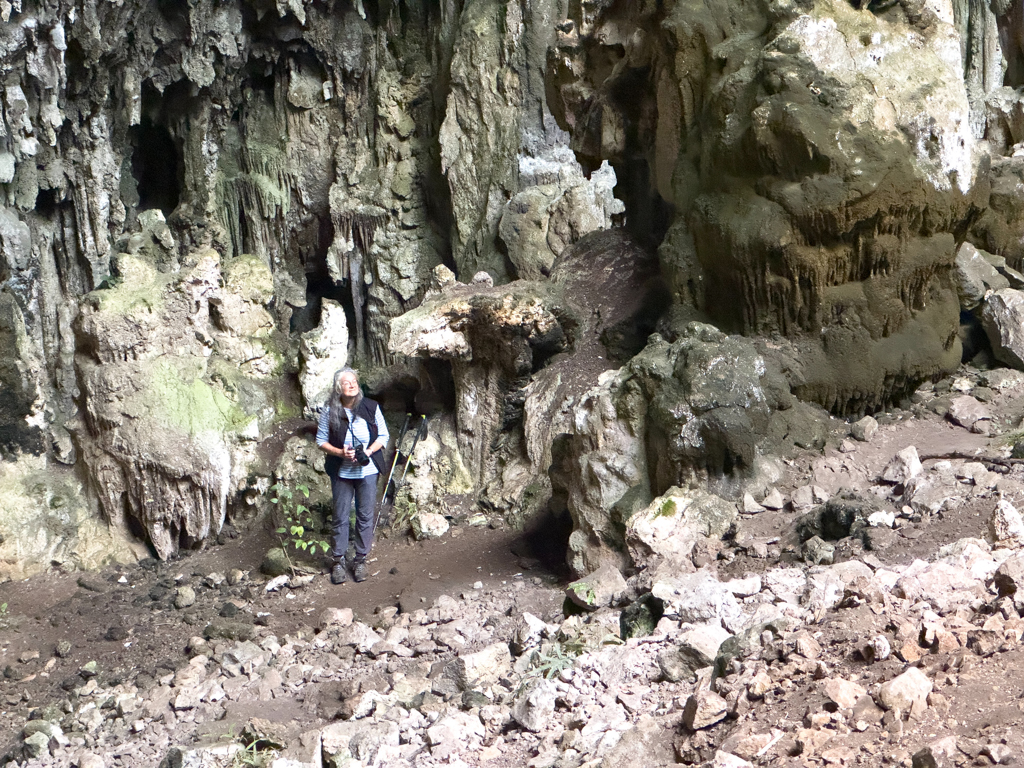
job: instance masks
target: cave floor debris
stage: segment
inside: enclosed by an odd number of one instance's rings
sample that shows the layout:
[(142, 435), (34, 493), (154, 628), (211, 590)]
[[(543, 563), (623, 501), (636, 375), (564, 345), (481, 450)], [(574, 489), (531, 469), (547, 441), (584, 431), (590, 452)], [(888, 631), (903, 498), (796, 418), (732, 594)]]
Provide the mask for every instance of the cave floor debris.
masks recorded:
[[(947, 421), (944, 385), (919, 392), (911, 409), (882, 415), (878, 432), (865, 442), (846, 441), (783, 460), (783, 473), (772, 489), (787, 503), (759, 493), (763, 511), (745, 515), (711, 567), (722, 582), (757, 574), (759, 590), (800, 621), (747, 659), (733, 663), (710, 691), (705, 672), (671, 678), (663, 653), (692, 640), (678, 622), (661, 623), (651, 635), (608, 644), (619, 614), (603, 608), (584, 620), (563, 617), (564, 582), (528, 555), (518, 534), (503, 528), (454, 528), (445, 539), (415, 543), (400, 537), (378, 543), (369, 582), (334, 587), (323, 573), (307, 584), (269, 592), (257, 566), (272, 540), (253, 531), (170, 562), (109, 569), (96, 574), (51, 574), (1, 586), (0, 727), (8, 749), (30, 747), (22, 732), (29, 717), (76, 724), (57, 739), (32, 738), (44, 753), (23, 765), (75, 765), (83, 753), (102, 756), (105, 765), (156, 766), (175, 747), (216, 760), (210, 745), (235, 743), (248, 728), (275, 728), (295, 760), (310, 732), (324, 749), (348, 727), (378, 733), (367, 764), (429, 765), (598, 766), (620, 759), (645, 764), (745, 765), (717, 753), (768, 765), (908, 765), (924, 749), (941, 765), (988, 765), (1023, 758), (1024, 626), (1017, 607), (979, 577), (967, 597), (936, 578), (958, 558), (983, 574), (1017, 557), (1024, 540), (994, 549), (984, 542), (946, 547), (962, 539), (986, 539), (998, 502), (1024, 503), (1024, 468), (980, 460), (1008, 457), (1024, 412), (1024, 394), (1011, 389), (991, 396), (992, 428), (982, 435)], [(883, 500), (898, 516), (865, 550), (846, 539), (833, 542), (837, 562), (846, 561), (875, 576), (851, 581), (828, 608), (814, 615), (807, 599), (786, 603), (787, 573), (823, 574), (805, 563), (794, 500), (808, 485), (830, 498), (844, 488)], [(886, 486), (876, 480), (894, 455), (914, 445), (926, 479), (946, 496), (935, 503), (927, 483)], [(908, 711), (884, 711), (873, 702), (906, 695)], [(545, 667), (526, 666), (532, 631)], [(479, 689), (505, 691), (509, 706), (480, 697)], [(465, 683), (474, 673), (484, 677), (504, 669), (495, 681)], [(919, 697), (912, 685), (922, 681), (931, 691)], [(493, 658), (511, 648), (520, 660)], [(231, 586), (233, 568), (249, 573)], [(235, 658), (247, 648), (257, 655), (247, 661)], [(176, 610), (183, 593), (195, 602)], [(979, 456), (975, 463), (941, 456)]]

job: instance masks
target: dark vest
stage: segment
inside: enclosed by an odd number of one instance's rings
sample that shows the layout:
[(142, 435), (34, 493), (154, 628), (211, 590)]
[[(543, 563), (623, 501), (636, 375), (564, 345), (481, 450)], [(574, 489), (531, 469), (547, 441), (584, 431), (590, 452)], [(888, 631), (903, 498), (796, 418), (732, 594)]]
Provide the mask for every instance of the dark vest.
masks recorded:
[[(369, 431), (369, 444), (364, 446), (364, 450), (378, 438), (378, 430), (376, 424), (376, 414), (379, 408), (378, 403), (368, 398), (364, 397), (354, 411), (354, 415), (362, 418), (366, 421)], [(328, 454), (325, 461), (325, 470), (331, 477), (337, 477), (342, 465), (342, 458)], [(380, 474), (384, 474), (385, 462), (385, 448), (368, 455)], [(342, 440), (336, 447), (342, 447), (344, 436), (348, 430), (348, 424), (347, 413), (341, 418), (344, 429)], [(334, 436), (329, 434), (329, 443)]]

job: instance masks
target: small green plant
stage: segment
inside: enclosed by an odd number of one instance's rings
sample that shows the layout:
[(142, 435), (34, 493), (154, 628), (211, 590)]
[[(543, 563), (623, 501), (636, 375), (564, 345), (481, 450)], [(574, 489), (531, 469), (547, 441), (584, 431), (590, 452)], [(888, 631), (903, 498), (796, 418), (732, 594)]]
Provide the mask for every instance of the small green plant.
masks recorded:
[(570, 587), (574, 593), (589, 605), (593, 606), (596, 601), (596, 593), (593, 586), (587, 583), (577, 583), (570, 586)]
[(259, 749), (259, 742), (255, 741), (234, 753), (232, 764), (231, 768), (262, 768), (267, 765), (277, 753), (273, 750)]
[(568, 644), (563, 645), (555, 645), (538, 654), (532, 671), (537, 676), (548, 680), (553, 679), (565, 670), (572, 668), (579, 653), (579, 649)]
[(565, 670), (571, 669), (574, 665), (579, 652), (576, 648), (563, 644), (549, 644), (534, 652), (532, 656), (530, 669), (522, 676), (519, 687), (514, 694), (518, 697), (535, 682), (542, 679), (549, 680), (556, 678)]
[(623, 644), (621, 639), (597, 626), (585, 626), (564, 636), (560, 632), (560, 639), (556, 642), (545, 643), (532, 654), (530, 667), (523, 675), (516, 693), (516, 697), (533, 683), (541, 679), (551, 680), (559, 676), (562, 672), (573, 668), (578, 657), (590, 651), (609, 645), (619, 645)]
[[(289, 546), (314, 556), (317, 552), (326, 553), (329, 546), (327, 541), (319, 537), (319, 532), (315, 515), (303, 502), (309, 498), (309, 488), (304, 485), (296, 485), (294, 491), (282, 483), (276, 483), (268, 489), (272, 495), (270, 502), (277, 505), (284, 523), (275, 530), (281, 538), (283, 549), (287, 557)], [(301, 494), (301, 498), (296, 498), (296, 493)], [(289, 556), (289, 566), (291, 561)]]

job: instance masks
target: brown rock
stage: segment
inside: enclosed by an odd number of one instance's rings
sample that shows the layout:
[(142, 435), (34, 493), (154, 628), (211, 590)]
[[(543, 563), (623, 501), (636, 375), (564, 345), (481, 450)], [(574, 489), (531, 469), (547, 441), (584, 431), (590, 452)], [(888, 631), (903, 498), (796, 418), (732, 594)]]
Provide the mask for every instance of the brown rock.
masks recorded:
[(954, 764), (953, 759), (958, 753), (956, 737), (950, 736), (934, 742), (924, 747), (914, 754), (912, 758), (912, 768), (951, 768)]
[(935, 635), (935, 641), (933, 648), (936, 653), (946, 653), (954, 651), (962, 646), (954, 634), (944, 629), (939, 629)]
[(991, 656), (999, 650), (1004, 640), (1002, 631), (988, 630), (976, 630), (968, 634), (968, 645), (978, 656)]
[(806, 758), (811, 757), (819, 753), (823, 748), (831, 739), (833, 733), (828, 731), (810, 728), (805, 728), (797, 730), (796, 741), (796, 745), (800, 755)]
[(938, 717), (943, 718), (948, 714), (950, 706), (949, 701), (940, 693), (934, 691), (928, 695), (927, 702), (929, 707), (933, 709)]
[(884, 716), (884, 711), (876, 705), (873, 699), (869, 695), (865, 695), (856, 702), (853, 707), (853, 719), (856, 721), (862, 721), (868, 724), (877, 724), (881, 722)]
[(910, 712), (914, 717), (922, 714), (927, 708), (927, 695), (932, 691), (933, 683), (921, 670), (915, 667), (911, 667), (905, 672), (892, 680), (885, 683), (880, 687), (878, 696), (880, 705), (887, 710), (898, 709), (905, 712)]
[(728, 715), (728, 705), (725, 699), (713, 692), (706, 690), (696, 692), (687, 699), (684, 709), (683, 722), (687, 728), (694, 731), (709, 727), (722, 720)]
[(766, 672), (762, 670), (755, 675), (748, 684), (747, 692), (750, 699), (761, 699), (774, 687), (774, 683), (771, 678)]
[(897, 651), (897, 653), (902, 660), (907, 663), (914, 663), (924, 656), (926, 651), (919, 646), (916, 640), (908, 640), (901, 645)]
[(825, 694), (832, 701), (841, 709), (852, 709), (856, 702), (866, 695), (866, 689), (859, 685), (841, 678), (834, 678), (823, 681), (822, 688)]
[(804, 631), (797, 633), (794, 643), (794, 651), (807, 659), (816, 659), (821, 653), (822, 649), (820, 645), (809, 632)]

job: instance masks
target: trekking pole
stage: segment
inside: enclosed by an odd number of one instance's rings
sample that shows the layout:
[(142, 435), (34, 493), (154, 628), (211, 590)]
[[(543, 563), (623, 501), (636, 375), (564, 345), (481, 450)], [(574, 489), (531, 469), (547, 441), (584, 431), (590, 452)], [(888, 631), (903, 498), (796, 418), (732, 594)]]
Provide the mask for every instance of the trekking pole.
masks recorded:
[(377, 505), (374, 517), (374, 527), (373, 531), (375, 537), (380, 520), (382, 511), (385, 503), (389, 485), (390, 485), (399, 459), (402, 443), (407, 432), (410, 419), (412, 414), (407, 412), (405, 420), (395, 445), (395, 452), (391, 467), (383, 493)]
[(390, 471), (382, 495), (381, 500), (382, 504), (386, 498), (398, 461), (402, 443), (406, 434), (409, 422), (411, 418), (411, 413), (407, 413), (399, 436), (395, 445), (395, 452)]
[(422, 419), (416, 434), (411, 448), (408, 454), (401, 478), (396, 485), (396, 492), (403, 484), (409, 468), (413, 454), (418, 443), (426, 434), (427, 416), (423, 414)]

